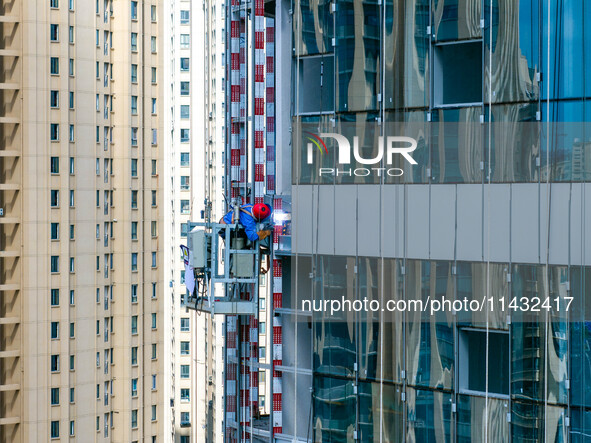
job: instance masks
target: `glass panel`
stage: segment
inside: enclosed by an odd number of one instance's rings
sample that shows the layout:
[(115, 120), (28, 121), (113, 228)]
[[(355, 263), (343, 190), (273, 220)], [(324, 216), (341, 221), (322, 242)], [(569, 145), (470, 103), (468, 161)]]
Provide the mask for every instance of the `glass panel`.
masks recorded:
[(305, 55), (332, 52), (332, 46), (331, 40), (333, 35), (333, 16), (331, 12), (331, 6), (332, 2), (329, 0), (302, 0), (298, 2), (299, 9), (295, 9), (298, 17), (293, 19), (294, 35), (294, 42), (296, 55)]
[[(406, 354), (409, 381), (412, 385), (451, 389), (453, 385), (454, 361), (454, 349), (453, 316), (448, 312), (438, 312), (432, 315), (428, 312), (407, 312)], [(406, 300), (422, 300), (426, 304), (428, 299), (445, 299), (453, 301), (454, 297), (454, 290), (450, 262), (407, 261), (406, 268)]]
[(490, 63), (490, 25), (491, 19), (489, 2), (485, 1), (485, 22), (486, 28), (484, 34), (486, 43), (485, 64), (485, 79), (492, 78), (492, 101), (488, 96), (488, 87), (485, 88), (486, 101), (497, 103), (537, 101), (540, 93), (540, 86), (535, 74), (540, 71), (539, 56), (540, 11), (538, 0), (493, 0), (492, 19), (492, 70)]
[(481, 0), (433, 0), (433, 7), (434, 33), (438, 41), (449, 40), (459, 40), (476, 38), (481, 37), (480, 19), (481, 15)]
[(451, 110), (440, 110), (433, 115), (435, 123), (433, 127), (433, 135), (431, 156), (433, 180), (434, 183), (481, 183), (483, 176), (480, 166), (482, 160), (484, 162), (482, 140), (483, 134), (480, 122), (481, 107), (475, 107)]
[(325, 56), (320, 56), (306, 57), (297, 59), (299, 74), (297, 87), (298, 91), (297, 101), (297, 109), (298, 113), (314, 113), (318, 114), (322, 112), (334, 111), (334, 56), (330, 54)]
[(567, 429), (564, 424), (565, 414), (565, 410), (561, 408), (550, 406), (546, 408), (547, 414), (544, 418), (544, 405), (518, 402), (512, 402), (512, 443), (523, 443), (535, 441), (544, 441), (562, 443), (567, 441)]
[[(363, 309), (357, 313), (357, 319), (359, 331), (358, 342), (359, 378), (375, 380), (380, 363), (378, 359), (379, 353), (378, 349), (380, 328), (380, 313), (369, 309)], [(378, 259), (374, 258), (360, 258), (358, 266), (359, 295), (358, 299), (365, 303), (366, 299), (368, 306), (371, 301), (379, 301)]]
[[(492, 182), (537, 182), (539, 177), (539, 168), (536, 164), (536, 160), (541, 154), (541, 143), (540, 136), (541, 126), (535, 123), (538, 104), (518, 104), (514, 105), (496, 105), (492, 107), (492, 151), (490, 155), (491, 159)], [(488, 152), (485, 161), (488, 162)]]
[[(591, 435), (591, 411), (577, 408), (571, 408), (571, 427), (570, 429), (571, 443), (586, 443)], [(582, 392), (582, 389), (578, 390)]]
[[(385, 310), (382, 314), (382, 321), (381, 325), (382, 329), (378, 338), (378, 353), (380, 362), (378, 365), (378, 378), (387, 381), (401, 381), (401, 372), (403, 369), (404, 349), (402, 345), (404, 337), (404, 316), (402, 312)], [(381, 298), (381, 303), (383, 307), (388, 300), (399, 300), (403, 298), (403, 293), (404, 277), (401, 271), (402, 262), (394, 259), (384, 259), (383, 268), (383, 272), (380, 268), (380, 277), (383, 281), (380, 286), (384, 289)]]
[(322, 139), (326, 146), (326, 152), (316, 148), (312, 144), (312, 164), (307, 163), (308, 144), (317, 143), (314, 136), (324, 132), (335, 132), (333, 126), (328, 116), (303, 116), (292, 120), (293, 129), (292, 142), (292, 146), (300, 148), (298, 149), (293, 149), (292, 179), (294, 184), (299, 184), (316, 183), (321, 184), (326, 183), (330, 184), (334, 183), (334, 176), (330, 174), (319, 175), (320, 168), (334, 168), (336, 164), (336, 141), (330, 137)]
[(485, 426), (488, 426), (487, 436), (489, 442), (501, 443), (510, 441), (510, 426), (506, 418), (508, 412), (510, 412), (507, 400), (503, 400), (488, 398), (488, 414), (486, 414), (486, 399), (483, 397), (476, 397), (463, 395), (459, 395), (458, 400), (457, 425), (458, 443), (482, 442), (487, 441), (485, 434)]
[[(572, 387), (587, 386), (591, 383), (591, 360), (588, 353), (591, 348), (591, 268), (571, 267), (571, 291), (570, 296), (574, 297), (570, 311), (572, 323), (570, 323), (570, 342), (571, 350), (570, 357), (571, 381)], [(591, 407), (591, 389), (571, 389), (571, 405)], [(584, 428), (591, 431), (591, 414), (588, 419), (585, 412), (585, 421), (589, 420), (590, 426)]]
[(356, 396), (354, 393), (354, 381), (350, 380), (335, 379), (331, 378), (318, 376), (314, 378), (314, 394), (313, 398), (315, 415), (314, 426), (314, 441), (321, 441), (338, 442), (353, 441), (353, 433), (355, 430), (356, 408)]
[[(352, 152), (354, 148), (354, 137), (357, 137), (360, 156), (365, 159), (370, 159), (378, 157), (379, 143), (378, 145), (380, 127), (375, 124), (378, 114), (372, 113), (356, 113), (352, 114), (343, 114), (338, 117), (338, 124), (335, 132), (337, 132), (347, 138), (351, 144)], [(337, 184), (346, 183), (376, 183), (376, 178), (372, 175), (365, 176), (352, 174), (336, 174), (335, 180)], [(368, 168), (380, 165), (362, 165), (353, 160), (353, 155), (351, 165), (345, 165), (335, 162), (334, 167), (338, 170), (345, 172), (355, 168), (357, 164), (360, 167), (367, 166)], [(382, 158), (382, 167), (385, 162)]]
[[(356, 361), (355, 338), (355, 312), (339, 311), (330, 316), (330, 312), (314, 312), (315, 325), (314, 344), (314, 371), (321, 373), (344, 376), (354, 376), (353, 368)], [(328, 257), (319, 257), (320, 261), (318, 271), (322, 277), (322, 289), (315, 295), (315, 300), (340, 300), (344, 298), (351, 301), (355, 300), (355, 276), (354, 272), (355, 258), (330, 256)]]
[(407, 388), (407, 430), (406, 441), (426, 443), (443, 443), (451, 441), (452, 401), (452, 395), (436, 391), (416, 390), (412, 388)]
[(359, 385), (359, 427), (360, 437), (359, 441), (367, 442), (378, 441), (382, 438), (384, 442), (402, 442), (404, 436), (402, 431), (403, 427), (403, 404), (401, 400), (401, 386), (382, 385), (375, 383), (369, 383), (361, 382)]
[(426, 108), (429, 103), (429, 38), (427, 34), (427, 27), (429, 23), (429, 0), (385, 0), (384, 63), (385, 67), (384, 90), (384, 108), (389, 109), (397, 109), (413, 107)]
[(377, 95), (380, 90), (380, 77), (378, 73), (380, 64), (380, 8), (378, 0), (348, 0), (339, 2), (335, 15), (336, 19), (336, 30), (335, 65), (337, 69), (337, 111), (375, 110), (377, 106)]

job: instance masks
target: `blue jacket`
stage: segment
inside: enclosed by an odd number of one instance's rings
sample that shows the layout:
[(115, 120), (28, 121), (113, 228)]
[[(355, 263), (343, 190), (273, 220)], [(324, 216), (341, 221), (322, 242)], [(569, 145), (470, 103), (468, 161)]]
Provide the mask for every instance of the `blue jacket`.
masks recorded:
[[(257, 222), (252, 215), (252, 205), (248, 204), (240, 207), (238, 224), (242, 225), (249, 240), (253, 241), (257, 241), (259, 239), (257, 231)], [(228, 212), (223, 218), (223, 219), (226, 224), (232, 224), (233, 211)]]

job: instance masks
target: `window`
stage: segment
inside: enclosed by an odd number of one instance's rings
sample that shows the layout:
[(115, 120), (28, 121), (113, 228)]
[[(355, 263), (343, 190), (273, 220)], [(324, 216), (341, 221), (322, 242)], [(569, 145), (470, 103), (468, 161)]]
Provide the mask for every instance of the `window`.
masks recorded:
[(59, 157), (51, 157), (50, 160), (50, 170), (51, 174), (59, 174)]
[(158, 129), (154, 128), (152, 129), (151, 130), (151, 134), (152, 138), (151, 139), (151, 144), (154, 145), (152, 146), (157, 145), (158, 139), (157, 134), (157, 130)]
[(180, 426), (182, 427), (186, 427), (190, 426), (190, 413), (188, 412), (181, 412), (181, 421)]
[(265, 406), (265, 397), (266, 396), (263, 395), (259, 396), (259, 406), (260, 408), (264, 408)]
[(189, 402), (190, 400), (190, 389), (188, 388), (181, 388), (180, 392), (181, 402)]
[(53, 141), (59, 141), (59, 124), (53, 123), (51, 123), (50, 126), (50, 140)]
[(157, 82), (157, 72), (156, 67), (152, 67), (151, 70), (151, 82), (152, 84), (156, 84)]
[(59, 1), (57, 0), (50, 0), (50, 7), (53, 8), (58, 8), (59, 6)]
[(157, 160), (152, 159), (151, 162), (151, 174), (152, 176), (156, 176), (157, 174)]
[(70, 124), (69, 127), (69, 140), (70, 142), (74, 142), (74, 125)]
[(51, 355), (50, 360), (50, 368), (51, 372), (58, 372), (59, 370), (59, 355)]
[(138, 97), (136, 96), (131, 96), (131, 111), (132, 115), (137, 115), (138, 111), (137, 112)]
[(136, 178), (137, 176), (137, 170), (138, 160), (136, 159), (131, 159), (131, 177)]
[(151, 20), (152, 22), (156, 22), (157, 18), (156, 17), (156, 7), (155, 5), (151, 5), (151, 11), (150, 9), (151, 15)]
[(69, 61), (69, 74), (70, 76), (74, 76), (74, 59), (70, 58)]
[(180, 48), (183, 49), (189, 49), (190, 47), (190, 35), (188, 34), (181, 34), (180, 37)]
[(152, 360), (155, 360), (157, 357), (157, 346), (156, 344), (152, 344), (151, 347), (152, 354), (151, 355)]
[(72, 176), (75, 172), (75, 162), (74, 157), (70, 157), (69, 160), (69, 172)]
[(151, 379), (152, 384), (151, 387), (152, 390), (156, 390), (157, 388), (157, 376), (154, 374), (152, 374)]
[(190, 117), (190, 105), (181, 105), (180, 108), (180, 115), (181, 119), (189, 119)]
[(69, 236), (70, 240), (74, 240), (75, 238), (75, 225), (71, 224), (69, 227)]
[(180, 208), (181, 214), (190, 214), (190, 201), (188, 200), (181, 200), (180, 203)]
[(189, 190), (190, 188), (190, 177), (188, 176), (181, 176), (180, 185), (181, 190)]
[(74, 109), (75, 105), (74, 104), (74, 92), (70, 91), (69, 92), (69, 109)]
[(75, 434), (75, 423), (72, 419), (70, 422), (70, 436), (74, 436)]
[(180, 166), (183, 167), (189, 167), (190, 165), (190, 156), (189, 152), (181, 152), (180, 155)]
[(259, 371), (259, 384), (264, 383), (265, 383), (266, 379), (266, 372), (264, 371)]
[(50, 431), (52, 440), (53, 439), (55, 439), (59, 438), (59, 421), (51, 421)]
[(131, 82), (133, 83), (137, 83), (138, 80), (137, 79), (138, 65), (136, 64), (132, 64), (131, 67)]
[(59, 190), (51, 190), (50, 193), (50, 203), (51, 207), (59, 207)]
[(190, 58), (186, 57), (181, 57), (180, 60), (180, 70), (181, 72), (190, 70)]
[(132, 127), (131, 130), (131, 145), (133, 146), (137, 146), (138, 144), (138, 128), (136, 127)]
[(190, 318), (181, 318), (180, 321), (180, 328), (181, 332), (189, 332), (190, 330)]
[(183, 96), (188, 96), (190, 92), (190, 82), (188, 81), (181, 81), (180, 84), (180, 95)]
[(452, 44), (436, 45), (434, 54), (435, 58), (434, 71), (434, 100), (435, 106), (480, 103), (482, 102), (482, 42), (467, 41)]
[(190, 353), (190, 342), (186, 341), (181, 341), (180, 346), (180, 351), (181, 355), (189, 355)]
[(157, 114), (157, 100), (156, 98), (152, 98), (151, 101), (151, 113), (153, 114)]
[(74, 322), (70, 322), (69, 327), (69, 336), (70, 338), (74, 338), (75, 336), (75, 324)]
[(153, 282), (152, 285), (152, 297), (154, 300), (157, 296), (156, 285), (157, 284)]
[(131, 239), (135, 241), (136, 239), (137, 241), (137, 229), (138, 223), (136, 222), (131, 222)]
[(259, 347), (259, 358), (261, 359), (265, 359), (266, 357), (266, 348), (264, 346), (260, 346), (262, 347)]
[(151, 254), (152, 260), (152, 268), (155, 268), (157, 265), (157, 256), (156, 252), (152, 252), (152, 256)]
[(138, 347), (132, 347), (131, 350), (131, 364), (135, 366), (136, 365), (138, 364), (137, 358), (138, 352)]
[(71, 403), (75, 403), (75, 388), (70, 388), (69, 391), (69, 402)]
[(154, 421), (157, 419), (157, 407), (156, 405), (152, 405), (151, 408), (151, 420)]
[(51, 256), (50, 262), (51, 266), (51, 272), (54, 273), (58, 273), (59, 271), (59, 256)]
[(135, 315), (131, 317), (131, 334), (134, 335), (138, 333), (137, 326), (138, 317), (139, 316)]
[(135, 429), (138, 427), (137, 423), (137, 419), (138, 411), (139, 410), (135, 409), (131, 411), (131, 426), (134, 430)]
[(151, 316), (151, 327), (152, 329), (156, 329), (157, 327), (157, 315), (156, 313), (152, 313)]
[(74, 207), (75, 205), (74, 194), (74, 190), (70, 190), (69, 193), (69, 205), (70, 207)]
[(180, 229), (181, 227), (181, 234), (180, 232), (181, 238), (185, 238), (187, 237), (188, 229), (188, 224), (186, 223), (181, 223)]
[(131, 208), (133, 209), (137, 209), (138, 191), (136, 190), (132, 190), (131, 193)]
[(152, 53), (156, 53), (157, 51), (157, 40), (155, 36), (151, 36), (151, 51)]
[(51, 90), (50, 93), (50, 107), (53, 108), (58, 108), (59, 106), (59, 91), (55, 90)]
[(264, 311), (266, 308), (266, 299), (264, 297), (260, 297), (262, 298), (259, 298), (259, 306), (260, 310)]
[(190, 365), (181, 365), (180, 368), (180, 378), (183, 379), (189, 379), (190, 377)]
[(138, 380), (137, 378), (133, 378), (132, 380), (131, 378), (131, 395), (132, 397), (136, 397), (137, 395), (137, 388)]
[(153, 207), (157, 206), (157, 192), (156, 190), (152, 190), (151, 193), (151, 206)]
[(151, 221), (151, 236), (152, 238), (156, 238), (157, 236), (157, 221)]
[(136, 253), (132, 253), (131, 256), (131, 268), (132, 272), (138, 271), (137, 270), (137, 260), (138, 254)]
[(264, 322), (260, 322), (259, 325), (259, 334), (265, 334), (266, 332), (266, 323)]
[(133, 303), (137, 303), (137, 295), (138, 285), (136, 284), (132, 284), (131, 287), (131, 302)]
[(50, 60), (50, 74), (53, 75), (59, 75), (59, 58), (57, 57), (51, 57)]
[(50, 327), (51, 335), (51, 339), (59, 339), (59, 322), (51, 322), (51, 329)]
[(510, 372), (509, 365), (509, 334), (502, 332), (489, 332), (488, 341), (488, 347), (486, 330), (460, 329), (459, 340), (459, 386), (460, 392), (470, 391), (475, 392), (486, 392), (486, 377), (482, 375), (486, 373), (486, 353), (488, 348), (489, 356), (488, 361), (489, 367), (488, 391), (493, 393), (505, 395), (509, 395), (509, 380), (508, 376)]
[(69, 301), (70, 305), (74, 305), (75, 303), (75, 292), (74, 290), (70, 290), (69, 296), (70, 294), (70, 299)]
[(76, 272), (75, 271), (75, 261), (74, 257), (70, 257), (69, 262), (69, 269), (70, 273)]
[(59, 41), (59, 25), (55, 24), (50, 24), (50, 41), (55, 42)]
[(74, 28), (73, 26), (69, 26), (69, 43), (74, 43)]
[(75, 357), (74, 355), (70, 355), (69, 358), (69, 370), (72, 371), (75, 369)]
[(180, 21), (181, 25), (184, 25), (189, 24), (190, 18), (190, 11), (188, 10), (181, 10), (180, 13)]
[(190, 131), (189, 129), (181, 128), (180, 131), (180, 139), (181, 143), (185, 143), (189, 142), (190, 136)]
[(59, 289), (51, 289), (50, 294), (51, 307), (52, 306), (59, 306)]
[(132, 1), (131, 4), (131, 19), (133, 20), (137, 20), (137, 15), (138, 5), (137, 1)]
[(138, 37), (137, 33), (133, 32), (131, 34), (131, 51), (133, 52), (137, 52), (137, 37)]
[(69, 0), (69, 10), (72, 11), (74, 10), (74, 0)]

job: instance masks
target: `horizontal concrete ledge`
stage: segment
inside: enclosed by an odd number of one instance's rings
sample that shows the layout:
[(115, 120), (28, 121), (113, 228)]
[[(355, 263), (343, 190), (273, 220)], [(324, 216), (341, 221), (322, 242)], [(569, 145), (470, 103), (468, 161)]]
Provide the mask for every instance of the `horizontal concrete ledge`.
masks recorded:
[(0, 190), (19, 190), (21, 189), (21, 185), (20, 184), (12, 183), (4, 183), (0, 184)]
[(18, 284), (2, 284), (4, 285), (0, 285), (0, 291), (15, 291), (20, 289), (20, 285)]
[(20, 88), (20, 84), (16, 83), (0, 83), (0, 90), (19, 90)]
[(20, 219), (15, 217), (0, 217), (0, 224), (18, 224), (20, 223)]
[(20, 51), (16, 50), (8, 49), (0, 49), (0, 56), (5, 56), (16, 57), (20, 56)]
[(20, 252), (18, 251), (0, 251), (0, 258), (7, 258), (14, 257), (18, 257), (20, 256)]
[(21, 156), (21, 152), (17, 150), (0, 150), (0, 157), (19, 157)]
[(20, 417), (7, 417), (5, 418), (0, 418), (0, 425), (12, 425), (19, 424), (21, 420)]
[(0, 16), (0, 22), (9, 23), (20, 23), (21, 20), (19, 16), (11, 15), (3, 15), (5, 16)]
[(20, 351), (18, 350), (11, 350), (9, 351), (0, 351), (0, 358), (13, 358), (20, 357)]
[(0, 123), (9, 124), (18, 124), (20, 123), (20, 119), (13, 117), (0, 117)]
[(0, 325), (16, 324), (20, 323), (20, 318), (18, 317), (2, 317), (4, 318), (0, 318)]
[(3, 392), (10, 391), (16, 391), (21, 389), (20, 384), (6, 384), (4, 385), (0, 385), (0, 391), (5, 391)]

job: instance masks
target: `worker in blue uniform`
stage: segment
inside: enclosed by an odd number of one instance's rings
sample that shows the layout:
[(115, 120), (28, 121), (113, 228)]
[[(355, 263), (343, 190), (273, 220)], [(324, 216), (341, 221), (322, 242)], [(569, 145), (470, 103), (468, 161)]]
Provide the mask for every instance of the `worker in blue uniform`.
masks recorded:
[(249, 204), (240, 206), (238, 221), (234, 220), (234, 211), (229, 212), (219, 221), (224, 224), (232, 224), (238, 222), (242, 227), (246, 236), (250, 241), (254, 242), (258, 240), (263, 240), (271, 235), (272, 231), (268, 229), (257, 231), (257, 224), (266, 222), (269, 220), (272, 213), (272, 209), (269, 205), (258, 203), (253, 206)]

